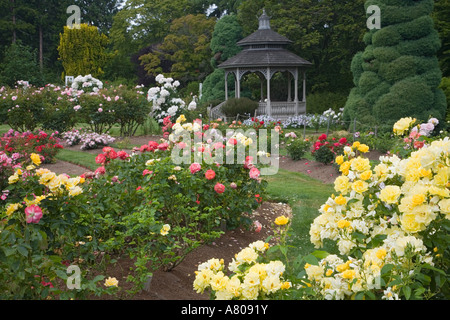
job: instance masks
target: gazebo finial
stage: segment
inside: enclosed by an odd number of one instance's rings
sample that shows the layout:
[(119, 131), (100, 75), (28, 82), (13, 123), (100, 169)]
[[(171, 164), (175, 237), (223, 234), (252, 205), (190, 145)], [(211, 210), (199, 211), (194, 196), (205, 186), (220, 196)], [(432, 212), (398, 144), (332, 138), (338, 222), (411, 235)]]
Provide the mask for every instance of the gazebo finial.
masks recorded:
[(259, 29), (270, 29), (270, 17), (266, 15), (265, 8), (263, 8), (263, 12), (261, 16), (259, 18)]

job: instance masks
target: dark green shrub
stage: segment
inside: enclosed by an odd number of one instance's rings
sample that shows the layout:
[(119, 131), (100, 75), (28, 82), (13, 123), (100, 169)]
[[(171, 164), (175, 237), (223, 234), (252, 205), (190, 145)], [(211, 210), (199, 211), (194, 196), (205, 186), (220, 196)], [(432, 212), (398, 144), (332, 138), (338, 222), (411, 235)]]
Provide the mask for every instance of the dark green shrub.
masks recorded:
[(305, 154), (309, 152), (311, 147), (311, 143), (309, 140), (300, 138), (292, 138), (294, 139), (290, 139), (285, 142), (285, 147), (289, 157), (295, 161), (299, 160), (303, 158)]
[(350, 91), (344, 110), (344, 121), (350, 121), (356, 118), (358, 122), (380, 126), (391, 126), (402, 117), (412, 117), (425, 122), (431, 117), (437, 118), (440, 122), (444, 121), (447, 106), (442, 96), (442, 90), (438, 87), (442, 76), (436, 54), (440, 44), (438, 33), (434, 30), (432, 21), (430, 17), (433, 7), (433, 0), (410, 1), (382, 0), (367, 1), (365, 5), (377, 5), (381, 8), (382, 22), (382, 29), (368, 31), (364, 39), (367, 46), (364, 52), (358, 52), (352, 60), (351, 69), (354, 77), (355, 89)]
[(322, 114), (325, 110), (331, 109), (335, 111), (339, 111), (339, 109), (344, 107), (347, 96), (347, 94), (336, 92), (318, 92), (307, 95), (307, 113), (314, 114)]
[(248, 98), (231, 98), (227, 100), (227, 101), (222, 107), (222, 111), (225, 115), (227, 117), (235, 117), (239, 114), (240, 115), (246, 115), (244, 114), (254, 115), (255, 110), (258, 108), (258, 103), (255, 101), (253, 101)]

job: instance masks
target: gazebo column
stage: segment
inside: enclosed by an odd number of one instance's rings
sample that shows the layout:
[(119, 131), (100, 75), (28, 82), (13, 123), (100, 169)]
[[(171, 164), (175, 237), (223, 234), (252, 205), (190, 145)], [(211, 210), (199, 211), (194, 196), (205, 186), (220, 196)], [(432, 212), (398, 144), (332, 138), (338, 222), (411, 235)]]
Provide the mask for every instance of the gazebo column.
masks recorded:
[(270, 67), (267, 67), (267, 76), (266, 74), (267, 82), (267, 96), (266, 109), (266, 113), (270, 118), (272, 115), (271, 105), (270, 88), (270, 84), (271, 76)]
[(225, 71), (225, 101), (229, 100), (228, 99), (228, 79), (227, 81), (228, 77), (228, 73), (229, 72)]
[(295, 71), (295, 77), (294, 83), (295, 81), (294, 88), (294, 93), (295, 111), (295, 116), (298, 116), (299, 112), (298, 95), (298, 68), (296, 68)]
[(303, 96), (302, 101), (305, 102), (306, 102), (306, 72), (303, 68)]
[(237, 98), (240, 98), (240, 70), (241, 69), (237, 68), (236, 73), (237, 82), (236, 95)]
[(288, 85), (288, 96), (287, 101), (290, 102), (291, 100), (291, 75), (290, 71), (287, 71)]

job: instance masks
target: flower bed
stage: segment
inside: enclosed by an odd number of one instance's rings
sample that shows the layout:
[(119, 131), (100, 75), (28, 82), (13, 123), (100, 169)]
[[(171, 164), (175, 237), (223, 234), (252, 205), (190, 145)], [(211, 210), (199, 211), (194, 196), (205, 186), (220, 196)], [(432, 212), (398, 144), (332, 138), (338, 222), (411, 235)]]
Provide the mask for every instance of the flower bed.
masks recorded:
[[(319, 209), (319, 214), (310, 227), (310, 240), (319, 250), (326, 240), (335, 244), (338, 252), (331, 254), (324, 251), (316, 251), (306, 256), (288, 257), (286, 244), (283, 240), (274, 248), (282, 253), (283, 263), (294, 261), (294, 267), (283, 274), (284, 279), (293, 284), (277, 299), (448, 299), (448, 232), (450, 213), (450, 139), (446, 137), (426, 144), (403, 159), (395, 155), (379, 157), (380, 162), (373, 166), (363, 155), (369, 148), (358, 142), (344, 148), (344, 153), (336, 158), (341, 174), (335, 181), (335, 192)], [(237, 299), (238, 295), (215, 295), (216, 298)], [(401, 119), (401, 123), (408, 122), (402, 135), (414, 119)], [(253, 285), (260, 289), (261, 279)], [(214, 283), (208, 282), (212, 289)]]

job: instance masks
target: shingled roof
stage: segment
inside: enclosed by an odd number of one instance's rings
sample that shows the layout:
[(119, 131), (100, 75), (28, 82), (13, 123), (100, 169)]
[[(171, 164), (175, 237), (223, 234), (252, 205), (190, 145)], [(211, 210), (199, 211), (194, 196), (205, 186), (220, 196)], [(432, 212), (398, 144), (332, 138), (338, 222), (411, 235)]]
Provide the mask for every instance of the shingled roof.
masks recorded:
[(287, 66), (285, 67), (306, 66), (311, 65), (311, 63), (286, 49), (286, 46), (293, 42), (270, 28), (270, 19), (263, 9), (263, 13), (259, 19), (259, 29), (245, 38), (236, 43), (244, 49), (218, 66), (220, 68), (227, 69), (239, 67), (267, 67), (271, 66), (278, 67)]

